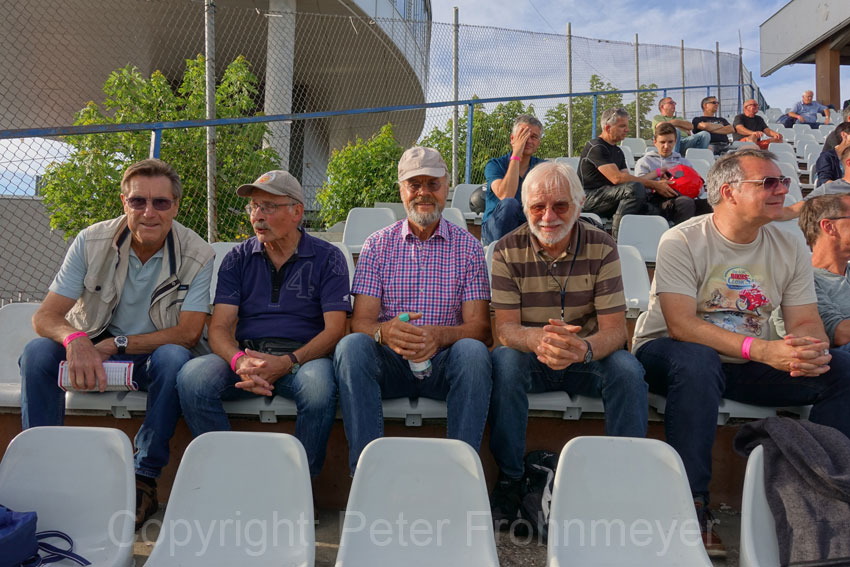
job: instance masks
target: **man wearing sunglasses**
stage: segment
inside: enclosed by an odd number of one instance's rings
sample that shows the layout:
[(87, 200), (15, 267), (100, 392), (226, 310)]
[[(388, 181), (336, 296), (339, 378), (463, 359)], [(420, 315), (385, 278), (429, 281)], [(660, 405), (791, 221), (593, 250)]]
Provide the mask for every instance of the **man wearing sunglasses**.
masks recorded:
[[(725, 398), (752, 404), (792, 406), (813, 404), (810, 420), (850, 433), (850, 353), (832, 349), (818, 313), (811, 263), (804, 243), (771, 222), (781, 218), (788, 185), (775, 162), (775, 154), (746, 148), (717, 159), (708, 174), (708, 196), (715, 213), (694, 218), (667, 231), (660, 241), (647, 318), (636, 329), (633, 351), (645, 368), (650, 391), (667, 397), (665, 420), (667, 441), (679, 452), (687, 472), (707, 551), (714, 556), (726, 553), (710, 525), (708, 485), (711, 477), (711, 457), (720, 400)], [(781, 306), (787, 333), (785, 339), (771, 340), (768, 320), (772, 312)]]
[(301, 225), (304, 213), (304, 195), (300, 183), (288, 171), (276, 170), (264, 174), (252, 183), (240, 186), (237, 195), (251, 199), (245, 207), (256, 236), (237, 245), (227, 253), (219, 269), (213, 313), (209, 328), (209, 340), (213, 353), (190, 361), (180, 372), (176, 381), (184, 415), (194, 437), (210, 431), (230, 430), (230, 424), (222, 401), (279, 395), (295, 401), (297, 409), (295, 435), (305, 448), (311, 476), (318, 476), (324, 462), (327, 440), (336, 414), (336, 388), (330, 355), (345, 331), (346, 316), (350, 309), (348, 268), (342, 252), (332, 244), (309, 235)]
[(209, 288), (213, 266), (213, 249), (201, 237), (175, 221), (182, 189), (178, 175), (170, 165), (153, 158), (133, 164), (125, 172), (120, 186), (124, 215), (95, 224), (77, 234), (41, 306), (33, 318), (33, 326), (41, 337), (28, 343), (20, 359), (22, 382), (22, 427), (63, 424), (65, 393), (56, 385), (59, 362), (67, 359), (72, 390), (103, 392), (107, 385), (103, 361), (133, 361), (133, 380), (148, 393), (146, 417), (135, 439), (136, 501), (136, 523), (138, 527), (157, 510), (156, 479), (169, 459), (169, 442), (181, 413), (175, 385), (176, 375), (198, 344), (209, 309)]
[(603, 230), (578, 220), (585, 194), (574, 168), (551, 161), (538, 165), (528, 176), (522, 199), (528, 222), (507, 235), (495, 246), (492, 276), (496, 334), (502, 345), (493, 351), (493, 391), (489, 418), (491, 429), (490, 448), (500, 469), (500, 478), (491, 495), (491, 509), (496, 528), (510, 527), (517, 518), (520, 504), (528, 411), (527, 392), (557, 391), (603, 398), (607, 435), (644, 437), (647, 429), (647, 388), (642, 367), (624, 347), (627, 338), (625, 313), (626, 309), (616, 242)]
[(733, 134), (733, 141), (759, 142), (765, 135), (770, 142), (783, 142), (782, 135), (768, 127), (766, 123), (762, 117), (757, 115), (759, 108), (757, 101), (750, 99), (744, 102), (743, 113), (736, 116), (733, 121), (733, 127), (735, 130)]
[(694, 132), (707, 131), (710, 135), (710, 143), (708, 147), (712, 150), (715, 155), (719, 155), (725, 151), (729, 145), (729, 139), (728, 135), (733, 133), (734, 129), (725, 118), (716, 115), (719, 109), (719, 100), (714, 96), (707, 96), (701, 102), (701, 107), (703, 112), (703, 116), (695, 117), (692, 121)]
[(710, 133), (706, 131), (692, 133), (693, 127), (692, 123), (680, 117), (675, 116), (676, 102), (670, 97), (664, 97), (659, 101), (658, 106), (660, 114), (654, 116), (652, 123), (653, 131), (661, 122), (666, 122), (671, 124), (677, 128), (677, 140), (674, 150), (684, 155), (689, 148), (708, 148), (711, 137)]

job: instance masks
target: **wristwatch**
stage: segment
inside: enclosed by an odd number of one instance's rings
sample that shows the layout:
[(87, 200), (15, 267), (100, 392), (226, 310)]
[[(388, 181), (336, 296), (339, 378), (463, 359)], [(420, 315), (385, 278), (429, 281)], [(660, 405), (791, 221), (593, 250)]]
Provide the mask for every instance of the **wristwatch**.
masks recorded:
[(592, 361), (593, 357), (593, 353), (591, 345), (589, 341), (587, 340), (584, 341), (587, 347), (587, 351), (584, 358), (584, 363), (586, 364)]
[(382, 338), (382, 332), (381, 334), (382, 327), (382, 323), (380, 323), (374, 334), (374, 339), (376, 343), (381, 344)]
[(117, 349), (117, 354), (121, 355), (125, 354), (128, 343), (128, 337), (121, 335), (115, 336), (113, 340), (115, 345)]
[(291, 374), (296, 374), (299, 370), (301, 365), (300, 365), (295, 354), (290, 352), (285, 355), (291, 360), (292, 364), (290, 371)]

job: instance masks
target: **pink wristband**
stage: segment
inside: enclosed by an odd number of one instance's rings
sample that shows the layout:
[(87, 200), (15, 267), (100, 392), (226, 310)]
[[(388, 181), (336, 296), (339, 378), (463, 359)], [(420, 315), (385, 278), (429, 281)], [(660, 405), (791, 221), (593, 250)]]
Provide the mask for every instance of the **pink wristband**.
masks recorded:
[(236, 372), (236, 364), (237, 360), (243, 356), (247, 356), (245, 352), (241, 350), (234, 354), (230, 362), (230, 366), (233, 371)]
[(78, 331), (73, 333), (72, 333), (65, 337), (63, 341), (63, 346), (67, 349), (68, 345), (73, 341), (81, 337), (88, 337), (87, 332)]
[(513, 154), (510, 158), (511, 161), (521, 161), (521, 158), (517, 156), (513, 156)]
[(748, 336), (743, 340), (741, 348), (741, 353), (743, 358), (747, 360), (751, 360), (750, 350), (752, 342), (755, 341), (753, 337)]

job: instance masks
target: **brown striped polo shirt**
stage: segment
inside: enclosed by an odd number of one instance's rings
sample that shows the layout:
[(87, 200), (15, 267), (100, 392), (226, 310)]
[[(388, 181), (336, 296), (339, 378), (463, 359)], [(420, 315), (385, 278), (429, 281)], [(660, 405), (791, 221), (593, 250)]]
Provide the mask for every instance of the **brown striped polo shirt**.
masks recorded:
[[(495, 247), (492, 268), (492, 308), (497, 309), (521, 309), (521, 325), (538, 327), (548, 324), (548, 318), (560, 319), (561, 287), (566, 287), (565, 318), (567, 323), (582, 327), (581, 338), (597, 332), (597, 314), (619, 313), (626, 310), (618, 251), (615, 241), (605, 232), (587, 223), (579, 221), (566, 251), (556, 259), (551, 258), (540, 246), (525, 224), (502, 238)], [(580, 237), (580, 246), (571, 274), (567, 276)]]

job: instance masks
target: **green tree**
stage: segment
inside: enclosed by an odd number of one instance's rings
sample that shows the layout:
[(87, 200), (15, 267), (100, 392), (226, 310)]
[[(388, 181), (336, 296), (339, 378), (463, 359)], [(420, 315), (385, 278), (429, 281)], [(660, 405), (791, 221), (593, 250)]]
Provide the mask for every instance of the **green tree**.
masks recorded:
[[(514, 119), (521, 114), (534, 114), (534, 108), (530, 106), (525, 107), (521, 101), (512, 101), (505, 103), (499, 103), (489, 114), (480, 103), (473, 107), (473, 134), (471, 158), (471, 183), (484, 183), (484, 168), (490, 159), (504, 154), (510, 151), (510, 135)], [(452, 136), (452, 122), (451, 118), (443, 129), (436, 127), (420, 141), (420, 145), (435, 148), (445, 157), (449, 157), (446, 163), (451, 164)], [(467, 122), (465, 117), (459, 120), (458, 129), (458, 180), (463, 181), (466, 164)]]
[[(640, 127), (638, 137), (647, 140), (651, 140), (653, 135), (651, 124), (651, 117), (657, 113), (656, 100), (657, 96), (655, 92), (638, 93), (640, 104), (640, 116), (636, 118), (635, 105), (634, 101), (628, 103), (625, 107), (631, 118), (630, 123), (630, 131), (629, 136), (634, 137), (635, 120), (638, 119)], [(647, 85), (641, 84), (639, 89), (653, 89), (658, 87), (654, 82)]]
[(320, 207), (319, 215), (328, 226), (346, 219), (349, 210), (354, 207), (372, 207), (376, 201), (399, 202), (400, 198), (397, 182), (397, 164), (403, 152), (403, 148), (394, 137), (392, 125), (388, 123), (382, 127), (380, 131), (366, 141), (360, 138), (333, 152), (327, 168), (327, 179), (317, 196)]
[[(52, 164), (45, 173), (41, 190), (51, 218), (51, 227), (63, 230), (67, 239), (92, 223), (119, 215), (122, 211), (117, 195), (124, 169), (134, 162), (149, 157), (150, 131), (69, 136), (65, 141), (74, 147), (67, 161)], [(103, 86), (105, 98), (101, 105), (91, 102), (76, 114), (75, 125), (136, 123), (200, 119), (205, 117), (204, 56), (187, 60), (183, 80), (175, 92), (164, 75), (156, 70), (148, 80), (132, 65), (112, 72)], [(273, 149), (262, 147), (268, 128), (265, 124), (243, 124), (217, 128), (217, 229), (221, 239), (232, 240), (246, 236), (251, 230), (241, 206), (234, 209), (233, 188), (279, 166), (280, 158)], [(204, 127), (163, 130), (160, 158), (172, 165), (180, 175), (184, 189), (177, 220), (202, 235), (206, 235), (206, 152)], [(251, 71), (249, 62), (241, 55), (227, 67), (216, 90), (216, 113), (218, 118), (258, 115), (258, 79)]]

